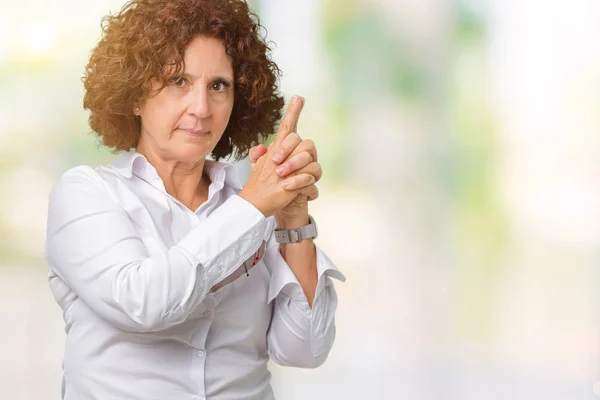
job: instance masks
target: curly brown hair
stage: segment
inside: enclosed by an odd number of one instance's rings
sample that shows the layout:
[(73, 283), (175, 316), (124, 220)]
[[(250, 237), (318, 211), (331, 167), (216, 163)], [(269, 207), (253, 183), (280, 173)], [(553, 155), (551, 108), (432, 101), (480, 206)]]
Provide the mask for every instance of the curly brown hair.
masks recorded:
[(183, 71), (185, 49), (196, 36), (214, 37), (222, 41), (227, 53), (231, 58), (234, 74), (234, 105), (228, 125), (221, 139), (214, 148), (212, 155), (217, 160), (234, 153), (237, 160), (244, 158), (251, 146), (266, 139), (275, 129), (275, 125), (281, 117), (284, 100), (278, 92), (277, 81), (281, 71), (270, 58), (271, 50), (259, 32), (263, 28), (257, 17), (243, 0), (131, 0), (125, 4), (119, 12), (102, 18), (102, 38), (92, 53), (83, 78), (85, 90), (83, 108), (91, 112), (89, 119), (90, 126), (100, 137), (104, 145), (116, 152), (129, 150), (137, 146), (140, 135), (141, 121), (133, 113), (134, 106), (152, 95), (152, 79), (158, 80), (163, 88)]

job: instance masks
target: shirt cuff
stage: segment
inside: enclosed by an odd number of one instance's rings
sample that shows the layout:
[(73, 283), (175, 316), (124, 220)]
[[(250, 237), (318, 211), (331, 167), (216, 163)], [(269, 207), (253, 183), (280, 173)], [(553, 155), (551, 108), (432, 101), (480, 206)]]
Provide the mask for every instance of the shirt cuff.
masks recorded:
[(210, 287), (221, 281), (236, 270), (242, 262), (255, 253), (262, 243), (267, 231), (268, 225), (267, 220), (261, 212), (249, 202), (237, 195), (233, 195), (219, 207), (212, 212), (210, 216), (178, 243), (178, 247), (202, 273), (202, 280)]
[[(272, 302), (282, 291), (293, 301), (298, 302), (305, 302), (307, 310), (310, 313), (306, 297), (296, 277), (282, 256), (279, 251), (279, 245), (272, 247), (265, 255), (265, 263), (270, 266), (271, 274), (268, 293), (268, 303)], [(346, 278), (335, 265), (319, 247), (315, 244), (318, 280), (313, 303), (315, 302), (330, 280), (325, 278), (329, 277), (335, 278), (345, 283)]]

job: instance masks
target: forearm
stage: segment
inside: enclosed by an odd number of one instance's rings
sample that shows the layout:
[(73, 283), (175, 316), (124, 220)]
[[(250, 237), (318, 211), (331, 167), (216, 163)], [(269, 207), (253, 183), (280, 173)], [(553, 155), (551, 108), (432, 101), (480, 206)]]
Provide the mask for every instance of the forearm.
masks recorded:
[(109, 195), (96, 172), (91, 167), (76, 167), (66, 172), (50, 193), (49, 200), (45, 255), (52, 270), (86, 305), (102, 318), (123, 330), (138, 331), (160, 330), (183, 321), (202, 301), (211, 288), (230, 274), (259, 247), (267, 231), (267, 224), (262, 214), (241, 198), (231, 197), (198, 226), (194, 228), (175, 245), (165, 251), (150, 255), (138, 231), (122, 207)]
[[(305, 295), (309, 305), (311, 308), (314, 299), (318, 278), (316, 258), (316, 251), (313, 239), (306, 239), (296, 243), (280, 244), (279, 250), (283, 258), (286, 262), (298, 281)], [(285, 221), (277, 220), (277, 225), (278, 229), (295, 229), (308, 224), (308, 217), (300, 219), (293, 221)]]
[[(309, 239), (293, 245), (287, 244), (283, 250), (276, 242), (273, 234), (265, 253), (265, 263), (271, 274), (268, 302), (274, 302), (274, 312), (268, 336), (269, 350), (273, 361), (281, 365), (309, 368), (321, 365), (326, 359), (335, 339), (335, 324), (334, 319), (337, 306), (337, 297), (331, 277), (343, 281), (346, 279), (321, 249)], [(307, 296), (303, 293), (308, 290), (301, 287), (300, 279), (307, 275), (307, 268), (298, 271), (293, 262), (297, 260), (301, 268), (306, 265), (307, 259), (316, 265), (315, 282)], [(301, 250), (301, 245), (307, 242), (304, 246), (310, 247), (295, 257), (295, 250)], [(314, 252), (314, 259), (306, 256)], [(282, 253), (286, 253), (287, 262)]]

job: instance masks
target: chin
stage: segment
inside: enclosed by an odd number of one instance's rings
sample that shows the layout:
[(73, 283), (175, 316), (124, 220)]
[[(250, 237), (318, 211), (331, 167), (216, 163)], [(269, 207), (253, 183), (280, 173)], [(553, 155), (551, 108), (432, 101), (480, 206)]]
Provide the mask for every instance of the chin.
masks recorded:
[(175, 151), (174, 154), (179, 161), (189, 163), (195, 163), (204, 159), (210, 154), (211, 154), (214, 148), (208, 148), (208, 149), (204, 146), (199, 146), (191, 144), (186, 144)]

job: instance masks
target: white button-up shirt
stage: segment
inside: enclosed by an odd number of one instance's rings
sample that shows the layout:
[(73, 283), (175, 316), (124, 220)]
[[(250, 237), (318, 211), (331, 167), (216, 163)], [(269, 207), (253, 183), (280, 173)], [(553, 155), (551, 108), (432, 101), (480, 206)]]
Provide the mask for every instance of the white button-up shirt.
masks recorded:
[(138, 152), (121, 153), (112, 164), (95, 168), (80, 166), (67, 170), (50, 193), (45, 255), (49, 265), (49, 282), (53, 296), (62, 309), (67, 333), (63, 366), (63, 400), (158, 399), (180, 400), (207, 399), (273, 399), (267, 362), (269, 357), (283, 366), (316, 367), (324, 362), (334, 341), (335, 332), (334, 315), (338, 298), (330, 277), (345, 279), (332, 262), (317, 246), (318, 285), (311, 310), (297, 280), (280, 253), (274, 238), (274, 217), (267, 218), (251, 204), (237, 195), (241, 187), (233, 165), (206, 160), (205, 171), (211, 181), (208, 198), (197, 210), (192, 211), (168, 194), (154, 167)]

